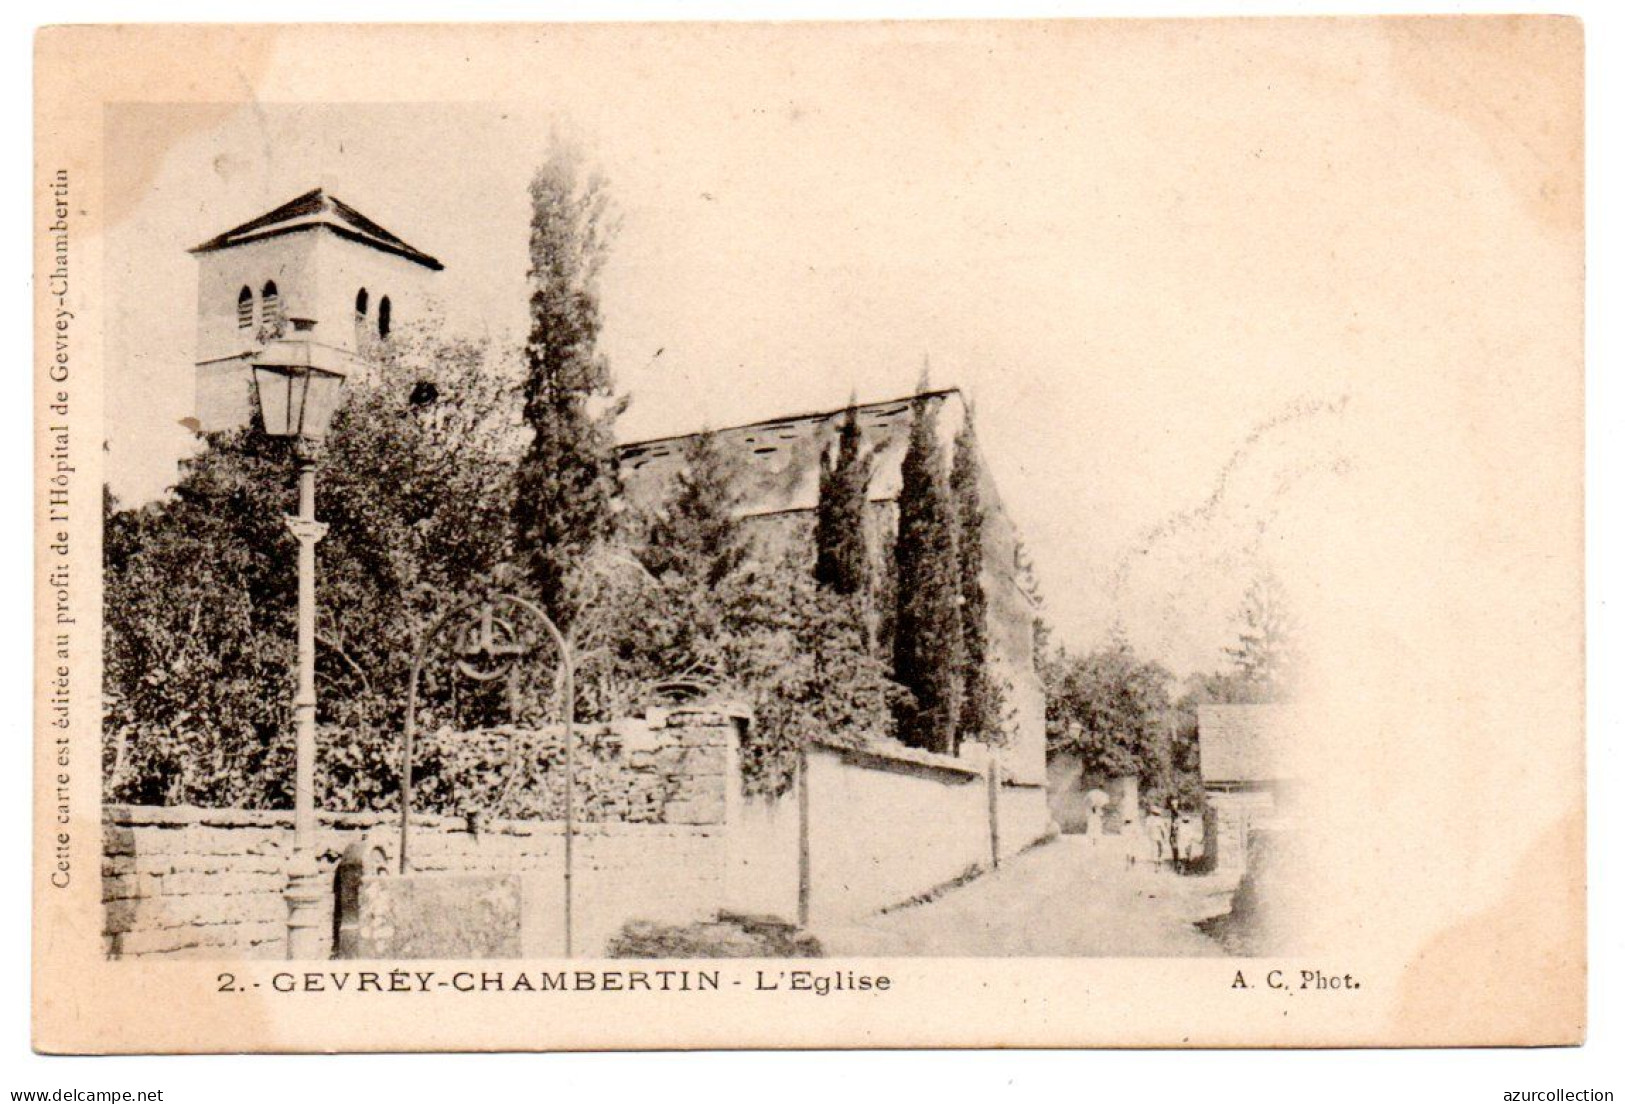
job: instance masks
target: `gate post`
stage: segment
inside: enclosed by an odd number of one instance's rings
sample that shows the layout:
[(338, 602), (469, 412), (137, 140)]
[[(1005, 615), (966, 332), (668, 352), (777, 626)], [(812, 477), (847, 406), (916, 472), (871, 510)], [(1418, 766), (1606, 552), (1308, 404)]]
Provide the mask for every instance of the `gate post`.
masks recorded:
[(999, 765), (1000, 759), (996, 753), (988, 756), (986, 770), (988, 785), (988, 801), (992, 866), (997, 870), (1001, 861), (999, 806), (1001, 781)]
[(811, 887), (809, 763), (808, 752), (804, 742), (798, 754), (797, 767), (798, 842), (798, 925), (803, 928), (808, 925), (810, 917)]
[(363, 841), (356, 841), (346, 848), (336, 868), (334, 876), (333, 943), (333, 957), (343, 959), (359, 958), (361, 888), (365, 870), (365, 847)]

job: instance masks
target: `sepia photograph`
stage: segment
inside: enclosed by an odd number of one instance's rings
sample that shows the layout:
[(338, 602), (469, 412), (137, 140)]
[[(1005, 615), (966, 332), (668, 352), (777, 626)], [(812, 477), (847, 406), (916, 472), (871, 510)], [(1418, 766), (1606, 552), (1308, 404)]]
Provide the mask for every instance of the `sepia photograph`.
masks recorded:
[[(198, 112), (136, 104), (109, 110), (108, 150), (131, 171), (128, 219), (112, 234), (110, 308), (133, 338), (111, 351), (104, 548), (104, 896), (108, 955), (312, 958), (1226, 955), (1278, 949), (1295, 810), (1275, 745), (1291, 746), (1301, 648), (1271, 522), (1336, 487), (1343, 458), (1314, 435), (1347, 401), (1334, 380), (1300, 380), (1306, 396), (1278, 414), (1244, 403), (1207, 434), (1238, 483), (1204, 504), (1214, 472), (1164, 473), (1164, 493), (1195, 508), (1160, 517), (1163, 495), (1117, 507), (1128, 548), (1083, 531), (1091, 509), (1058, 468), (1088, 456), (1076, 438), (1036, 450), (1037, 392), (1073, 367), (1061, 347), (1039, 362), (977, 347), (994, 325), (1028, 326), (1059, 303), (987, 300), (1031, 266), (1070, 263), (1019, 238), (1021, 262), (929, 276), (926, 289), (898, 288), (898, 263), (930, 272), (961, 258), (908, 256), (909, 218), (830, 228), (840, 244), (750, 242), (703, 250), (713, 207), (761, 202), (755, 195), (669, 194), (683, 155), (609, 176), (592, 141), (481, 108), (266, 109), (200, 130), (211, 156), (141, 164), (155, 131), (195, 126)], [(743, 254), (793, 289), (746, 308), (802, 330), (731, 350), (729, 297)], [(959, 317), (950, 325), (897, 310), (903, 335), (867, 339), (841, 322), (850, 306), (925, 292)], [(320, 185), (257, 213), (257, 197), (300, 176)], [(347, 182), (401, 208), (363, 210), (335, 192)], [(444, 214), (474, 194), (509, 218)], [(277, 154), (270, 179), (241, 147), (266, 141)], [(184, 380), (171, 354), (191, 346), (194, 378)], [(401, 149), (414, 138), (437, 146), (432, 160)], [(859, 195), (889, 184), (880, 174), (850, 183)], [(390, 182), (405, 152), (411, 182)]]

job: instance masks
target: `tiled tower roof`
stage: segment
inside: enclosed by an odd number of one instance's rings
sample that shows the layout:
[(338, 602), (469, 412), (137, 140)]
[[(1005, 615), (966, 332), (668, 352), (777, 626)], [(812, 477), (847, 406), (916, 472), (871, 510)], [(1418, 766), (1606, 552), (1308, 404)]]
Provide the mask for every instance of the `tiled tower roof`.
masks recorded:
[(192, 253), (205, 253), (282, 235), (325, 228), (343, 237), (407, 259), (437, 272), (445, 267), (439, 260), (415, 248), (347, 204), (317, 188), (249, 221), (231, 229), (193, 248)]

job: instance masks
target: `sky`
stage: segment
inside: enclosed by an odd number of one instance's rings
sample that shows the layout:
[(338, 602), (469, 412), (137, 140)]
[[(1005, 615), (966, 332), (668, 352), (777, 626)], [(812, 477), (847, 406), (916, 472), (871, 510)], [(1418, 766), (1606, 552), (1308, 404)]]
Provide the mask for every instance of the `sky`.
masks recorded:
[[(188, 247), (319, 185), (446, 264), (438, 288), (452, 326), (515, 340), (524, 322), (527, 181), (557, 129), (574, 136), (605, 175), (622, 225), (603, 277), (604, 348), (631, 407), (619, 426), (624, 441), (908, 394), (928, 362), (933, 386), (960, 386), (972, 400), (993, 477), (1037, 565), (1047, 616), (1069, 647), (1091, 648), (1114, 630), (1179, 673), (1221, 667), (1245, 584), (1266, 563), (1311, 607), (1333, 503), (1372, 454), (1364, 444), (1396, 382), (1472, 351), (1438, 329), (1439, 311), (1493, 267), (1496, 234), (1520, 218), (1521, 177), (1476, 117), (1458, 110), (1403, 35), (1370, 29), (1337, 37), (1233, 23), (1024, 27), (972, 37), (921, 27), (908, 36), (812, 29), (795, 38), (758, 31), (623, 36), (588, 50), (534, 43), (525, 98), (448, 58), (425, 58), (424, 88), (464, 82), (464, 101), (118, 105), (107, 112), (110, 295), (108, 456), (113, 491), (131, 504), (162, 493), (189, 441), (176, 422), (190, 414), (197, 268)], [(271, 59), (294, 75), (299, 59)]]

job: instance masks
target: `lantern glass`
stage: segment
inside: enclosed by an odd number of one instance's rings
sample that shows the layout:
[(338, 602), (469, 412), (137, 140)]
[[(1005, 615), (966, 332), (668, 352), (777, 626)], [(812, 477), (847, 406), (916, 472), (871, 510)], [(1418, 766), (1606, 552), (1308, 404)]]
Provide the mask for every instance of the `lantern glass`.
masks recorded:
[(291, 365), (257, 365), (254, 370), (255, 383), (259, 399), (264, 429), (268, 435), (316, 440), (325, 439), (338, 405), (345, 376), (317, 369)]
[(321, 440), (326, 436), (339, 403), (344, 376), (316, 369), (309, 369), (305, 376), (301, 405), (300, 435), (306, 439)]
[(279, 366), (255, 366), (254, 375), (264, 429), (271, 436), (295, 436), (299, 430), (299, 408), (303, 406), (304, 383), (302, 370)]

